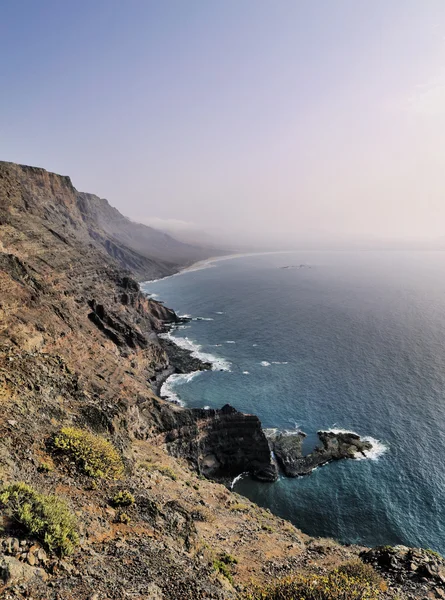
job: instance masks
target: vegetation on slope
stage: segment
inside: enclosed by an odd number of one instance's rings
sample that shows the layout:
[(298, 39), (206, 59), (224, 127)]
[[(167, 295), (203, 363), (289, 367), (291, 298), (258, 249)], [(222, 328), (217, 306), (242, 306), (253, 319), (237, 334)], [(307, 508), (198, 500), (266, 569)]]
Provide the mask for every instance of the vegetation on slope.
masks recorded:
[(79, 470), (90, 477), (116, 480), (121, 478), (124, 471), (124, 467), (121, 456), (111, 443), (100, 436), (91, 433), (85, 430), (72, 427), (63, 427), (59, 433), (54, 436), (53, 442), (54, 448), (66, 455), (75, 462)]
[(0, 494), (0, 504), (5, 510), (6, 514), (24, 528), (27, 533), (35, 536), (43, 542), (49, 550), (62, 556), (71, 554), (78, 542), (78, 536), (75, 516), (71, 513), (66, 503), (60, 498), (54, 495), (39, 494), (35, 489), (24, 483), (14, 483), (4, 488)]

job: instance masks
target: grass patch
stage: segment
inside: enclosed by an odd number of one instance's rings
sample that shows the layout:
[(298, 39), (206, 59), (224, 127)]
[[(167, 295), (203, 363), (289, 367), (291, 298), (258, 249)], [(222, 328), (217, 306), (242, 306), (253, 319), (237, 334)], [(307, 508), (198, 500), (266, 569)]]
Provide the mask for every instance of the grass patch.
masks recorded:
[(141, 462), (140, 466), (150, 473), (156, 471), (165, 476), (173, 480), (177, 480), (177, 476), (173, 469), (168, 466), (164, 466), (159, 464), (146, 462)]
[(64, 501), (57, 496), (41, 494), (25, 483), (15, 483), (2, 489), (0, 496), (0, 505), (4, 508), (7, 515), (19, 524), (30, 534), (35, 536), (45, 544), (49, 551), (54, 552), (62, 556), (71, 554), (78, 542), (77, 526), (75, 518)]
[(425, 551), (426, 552), (432, 556), (438, 559), (443, 560), (443, 557), (436, 551), (429, 548), (426, 548)]
[(83, 473), (94, 478), (100, 478), (116, 480), (122, 478), (124, 471), (124, 467), (122, 459), (115, 447), (108, 441), (102, 437), (91, 433), (85, 430), (72, 427), (64, 427), (59, 433), (55, 435), (52, 441), (54, 448), (74, 461), (78, 469)]
[(248, 512), (250, 507), (246, 504), (242, 503), (233, 503), (235, 504), (231, 504), (229, 508), (231, 512), (232, 511), (243, 512)]

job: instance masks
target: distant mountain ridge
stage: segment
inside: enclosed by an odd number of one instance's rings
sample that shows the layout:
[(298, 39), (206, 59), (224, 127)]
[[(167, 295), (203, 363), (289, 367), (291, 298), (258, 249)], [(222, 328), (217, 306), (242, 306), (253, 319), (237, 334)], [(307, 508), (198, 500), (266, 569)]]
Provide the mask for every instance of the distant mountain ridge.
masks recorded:
[(105, 200), (93, 194), (80, 192), (73, 186), (70, 177), (49, 172), (41, 168), (0, 161), (0, 184), (8, 182), (10, 189), (13, 188), (19, 193), (7, 195), (1, 199), (0, 209), (7, 208), (8, 200), (17, 216), (23, 211), (41, 220), (48, 227), (51, 223), (54, 234), (68, 238), (74, 237), (83, 243), (88, 242), (112, 258), (119, 266), (129, 270), (140, 280), (152, 279), (169, 275), (186, 266), (215, 254), (215, 250), (181, 242), (169, 235), (148, 226), (131, 221)]

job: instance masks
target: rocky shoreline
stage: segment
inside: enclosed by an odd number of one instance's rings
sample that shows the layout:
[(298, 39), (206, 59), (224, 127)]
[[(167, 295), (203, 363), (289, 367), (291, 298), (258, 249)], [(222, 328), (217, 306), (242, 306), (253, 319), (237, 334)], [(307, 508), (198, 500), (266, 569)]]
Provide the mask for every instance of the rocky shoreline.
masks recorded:
[[(206, 421), (205, 429), (209, 431), (209, 423), (230, 414), (237, 414), (238, 426), (246, 425), (250, 418), (257, 419), (261, 433), (255, 431), (256, 444), (261, 448), (260, 456), (254, 457), (254, 447), (248, 450), (248, 457), (227, 460), (227, 455), (246, 451), (245, 447), (238, 442), (221, 444), (215, 438), (207, 449), (208, 455), (203, 454), (198, 460), (196, 451), (185, 450), (184, 446), (191, 445), (198, 432), (194, 429), (177, 427), (174, 434), (168, 433), (168, 448), (173, 454), (182, 456), (195, 463), (199, 472), (210, 478), (215, 478), (228, 483), (229, 478), (247, 470), (256, 480), (272, 482), (277, 479), (279, 469), (287, 478), (308, 475), (316, 468), (337, 460), (366, 457), (366, 453), (373, 449), (371, 441), (361, 439), (359, 435), (351, 432), (318, 431), (320, 443), (310, 454), (303, 455), (302, 446), (306, 433), (299, 431), (291, 434), (284, 432), (276, 432), (266, 435), (257, 416), (251, 415), (244, 415), (229, 405), (218, 410), (188, 409), (196, 420)], [(157, 374), (152, 384), (153, 391), (162, 398), (161, 390), (164, 383), (172, 374), (183, 374), (212, 369), (212, 364), (193, 357), (192, 352), (179, 346), (170, 339), (159, 337), (159, 342), (169, 358), (169, 365)], [(177, 317), (165, 323), (164, 333), (170, 331), (180, 324), (191, 319)], [(264, 441), (268, 444), (270, 460), (264, 454)], [(218, 449), (216, 458), (214, 448)], [(220, 427), (220, 435), (224, 428)]]
[[(192, 373), (198, 371), (212, 370), (212, 363), (206, 362), (192, 356), (192, 352), (179, 346), (169, 339), (165, 337), (158, 336), (158, 342), (168, 357), (168, 365), (154, 376), (150, 382), (153, 391), (158, 397), (162, 398), (162, 386), (171, 375)], [(164, 327), (162, 333), (167, 333), (182, 323), (186, 323), (190, 319), (183, 317), (177, 317), (175, 314), (175, 319), (164, 323)]]

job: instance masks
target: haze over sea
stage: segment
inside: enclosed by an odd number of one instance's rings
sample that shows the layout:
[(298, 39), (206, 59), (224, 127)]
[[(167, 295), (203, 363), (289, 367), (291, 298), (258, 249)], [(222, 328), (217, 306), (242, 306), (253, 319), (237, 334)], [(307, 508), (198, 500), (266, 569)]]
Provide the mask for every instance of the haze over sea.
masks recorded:
[(246, 476), (236, 483), (235, 490), (289, 520), (310, 535), (335, 537), (338, 541), (371, 545), (401, 543), (445, 552), (445, 252), (298, 252), (244, 257), (214, 262), (211, 268), (190, 271), (160, 281), (144, 284), (143, 288), (180, 313), (207, 320), (194, 320), (171, 333), (180, 343), (217, 359), (215, 366), (225, 369), (170, 379), (163, 389), (189, 406), (218, 408), (228, 402), (241, 411), (258, 414), (264, 428), (301, 429), (309, 435), (304, 444), (309, 451), (315, 444), (317, 429), (346, 429), (378, 440), (374, 454), (365, 460), (334, 462), (301, 479), (280, 478), (275, 484), (256, 483)]

